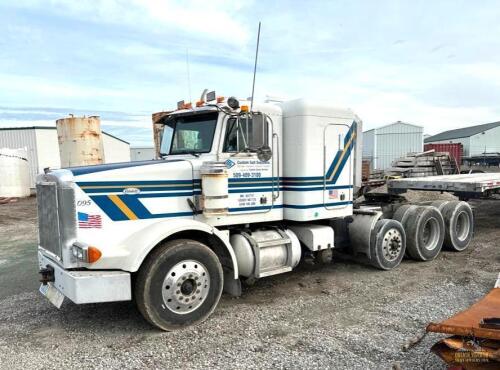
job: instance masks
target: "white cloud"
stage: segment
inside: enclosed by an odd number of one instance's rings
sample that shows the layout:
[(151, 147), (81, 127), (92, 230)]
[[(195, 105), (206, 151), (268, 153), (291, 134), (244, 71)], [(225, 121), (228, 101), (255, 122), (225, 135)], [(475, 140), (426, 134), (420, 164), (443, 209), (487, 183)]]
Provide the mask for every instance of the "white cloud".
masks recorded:
[(191, 0), (178, 2), (170, 0), (65, 0), (20, 0), (13, 6), (40, 7), (63, 15), (81, 19), (93, 20), (102, 23), (109, 23), (125, 25), (134, 28), (139, 27), (160, 34), (166, 31), (174, 31), (180, 34), (187, 34), (202, 35), (211, 39), (216, 39), (223, 43), (236, 45), (247, 41), (248, 35), (245, 26), (237, 21), (235, 15), (243, 8), (251, 5), (250, 1), (209, 0), (211, 1)]

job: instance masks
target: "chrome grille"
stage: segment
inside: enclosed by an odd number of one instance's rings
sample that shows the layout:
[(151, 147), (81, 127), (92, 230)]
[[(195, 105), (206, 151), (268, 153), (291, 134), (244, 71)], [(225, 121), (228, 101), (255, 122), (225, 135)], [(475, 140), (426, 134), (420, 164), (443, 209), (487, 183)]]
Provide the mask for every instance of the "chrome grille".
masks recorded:
[(37, 183), (37, 190), (38, 216), (39, 241), (39, 245), (45, 249), (53, 253), (58, 256), (62, 255), (59, 224), (58, 206), (57, 187), (57, 183)]
[(70, 187), (58, 187), (57, 182), (37, 182), (37, 189), (38, 217), (39, 241), (39, 245), (63, 260), (64, 255), (63, 251), (65, 246), (70, 246), (76, 235), (76, 218), (75, 213), (74, 190)]

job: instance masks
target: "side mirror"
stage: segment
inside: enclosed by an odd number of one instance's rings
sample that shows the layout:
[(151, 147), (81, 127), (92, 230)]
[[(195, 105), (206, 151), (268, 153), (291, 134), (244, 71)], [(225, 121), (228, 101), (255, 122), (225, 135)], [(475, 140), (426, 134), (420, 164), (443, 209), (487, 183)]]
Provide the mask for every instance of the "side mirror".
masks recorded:
[(269, 161), (271, 159), (272, 155), (272, 151), (270, 147), (265, 145), (260, 147), (257, 150), (257, 156), (260, 161), (265, 162)]

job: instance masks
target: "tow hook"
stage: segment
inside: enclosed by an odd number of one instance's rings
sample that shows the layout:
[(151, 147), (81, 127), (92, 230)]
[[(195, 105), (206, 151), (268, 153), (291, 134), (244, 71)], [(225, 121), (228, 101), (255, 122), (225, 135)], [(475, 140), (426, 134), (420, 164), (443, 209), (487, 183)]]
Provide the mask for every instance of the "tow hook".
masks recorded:
[(39, 272), (41, 275), (41, 277), (39, 281), (44, 285), (47, 285), (48, 282), (54, 282), (55, 280), (54, 269), (52, 266), (48, 265), (47, 264), (46, 268), (41, 269)]

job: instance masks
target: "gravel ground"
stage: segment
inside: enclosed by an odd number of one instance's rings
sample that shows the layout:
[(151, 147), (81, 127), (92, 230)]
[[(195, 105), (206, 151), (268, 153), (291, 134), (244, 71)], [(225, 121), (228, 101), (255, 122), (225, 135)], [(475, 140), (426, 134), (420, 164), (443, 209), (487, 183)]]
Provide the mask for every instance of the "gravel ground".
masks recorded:
[(327, 266), (304, 265), (294, 272), (261, 280), (251, 287), (246, 287), (241, 298), (223, 297), (214, 314), (203, 324), (177, 332), (165, 333), (148, 326), (131, 302), (105, 304), (75, 305), (67, 300), (59, 311), (36, 292), (37, 278), (35, 261), (36, 227), (34, 199), (29, 199), (0, 207), (0, 365), (10, 369), (47, 368), (183, 368), (197, 369), (216, 368), (246, 369), (279, 368), (294, 369), (313, 368), (388, 369), (398, 363), (402, 369), (445, 369), (444, 364), (428, 350), (443, 335), (429, 334), (416, 346), (405, 352), (402, 348), (406, 341), (423, 332), (427, 322), (441, 320), (470, 305), (492, 288), (500, 267), (500, 213), (496, 202), (474, 202), (477, 216), (476, 236), (470, 248), (462, 253), (444, 252), (434, 261), (426, 263), (406, 261), (394, 271), (384, 272), (356, 263), (343, 255), (337, 255), (334, 263)]

